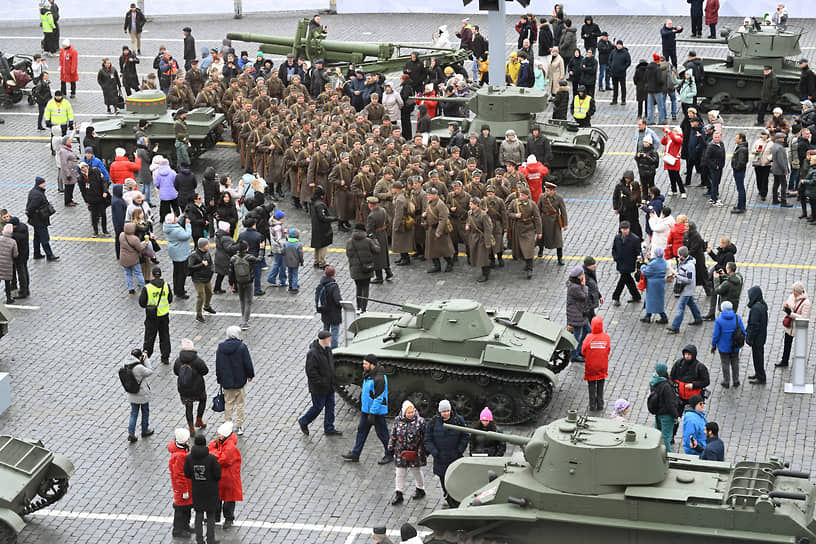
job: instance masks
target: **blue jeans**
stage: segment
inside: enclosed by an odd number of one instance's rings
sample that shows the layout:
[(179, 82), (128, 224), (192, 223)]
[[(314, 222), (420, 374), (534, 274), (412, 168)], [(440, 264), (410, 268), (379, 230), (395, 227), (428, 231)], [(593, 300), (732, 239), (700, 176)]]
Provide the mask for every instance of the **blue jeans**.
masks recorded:
[(126, 282), (128, 290), (134, 290), (133, 277), (135, 276), (139, 287), (143, 288), (145, 287), (145, 283), (140, 264), (136, 264), (129, 267), (123, 267), (125, 275)]
[(672, 323), (671, 327), (678, 330), (683, 321), (687, 304), (691, 311), (695, 322), (699, 322), (702, 319), (700, 311), (694, 300), (693, 296), (681, 296), (678, 302), (677, 313)]
[(284, 257), (283, 253), (273, 254), (274, 258), (273, 265), (267, 277), (267, 282), (273, 284), (279, 283), (281, 286), (286, 285), (287, 273), (286, 275), (287, 268), (284, 262)]
[(254, 267), (254, 294), (262, 293), (261, 284), (262, 269), (263, 263), (257, 263), (253, 265)]
[(334, 349), (338, 347), (339, 336), (340, 328), (340, 324), (334, 325), (329, 325), (324, 322), (323, 325), (323, 331), (330, 331), (332, 336), (331, 344), (331, 348)]
[(319, 415), (321, 411), (324, 411), (324, 432), (335, 431), (334, 423), (335, 417), (335, 397), (333, 392), (326, 395), (321, 395), (311, 394), (312, 405), (307, 411), (298, 421), (301, 424), (308, 425)]
[(131, 410), (128, 427), (128, 433), (131, 435), (135, 434), (136, 424), (140, 409), (141, 411), (141, 427), (142, 433), (146, 433), (149, 429), (149, 403), (140, 404), (130, 403)]
[(669, 93), (663, 93), (663, 100), (662, 98), (664, 113), (664, 118), (666, 111), (665, 103), (668, 96), (671, 100), (671, 114), (674, 118), (677, 114), (677, 96), (675, 92)]
[(573, 350), (571, 354), (571, 358), (574, 359), (580, 355), (581, 355), (581, 348), (584, 338), (592, 331), (588, 323), (579, 329), (577, 328), (572, 332), (577, 342), (577, 347)]
[(722, 174), (722, 169), (710, 169), (709, 173), (711, 185), (711, 199), (715, 201), (719, 200), (719, 185), (721, 180)]
[(741, 210), (745, 210), (746, 206), (746, 192), (744, 183), (746, 171), (735, 171), (733, 172), (735, 183), (737, 189), (738, 195), (738, 200), (736, 208)]
[(33, 238), (33, 243), (34, 255), (41, 255), (43, 251), (48, 258), (54, 255), (50, 245), (50, 238), (48, 226), (33, 226), (34, 233)]
[(647, 115), (646, 113), (647, 122), (653, 123), (654, 106), (656, 105), (658, 109), (659, 115), (658, 123), (661, 124), (665, 122), (666, 116), (665, 100), (662, 93), (649, 93), (647, 99)]
[(800, 179), (800, 169), (792, 169), (790, 175), (788, 183), (788, 190), (792, 191), (796, 190)]
[(606, 64), (599, 64), (599, 72), (598, 87), (599, 89), (604, 88), (608, 89), (611, 88), (611, 74), (607, 71), (608, 65)]
[(142, 192), (144, 196), (145, 201), (149, 204), (151, 203), (151, 190), (153, 185), (152, 181), (147, 183), (143, 183), (142, 186)]
[[(358, 457), (362, 451), (372, 425), (368, 423), (368, 418), (369, 414), (361, 413), (356, 436), (355, 444), (352, 450), (352, 454)], [(388, 430), (387, 424), (384, 415), (374, 415), (374, 423), (375, 431), (378, 437), (383, 444), (385, 456), (390, 456), (387, 449), (390, 436)]]
[(472, 80), (474, 82), (478, 82), (479, 80), (478, 63), (476, 58), (474, 58), (472, 62), (471, 70)]
[(298, 289), (298, 281), (299, 267), (288, 267), (289, 283), (289, 289)]

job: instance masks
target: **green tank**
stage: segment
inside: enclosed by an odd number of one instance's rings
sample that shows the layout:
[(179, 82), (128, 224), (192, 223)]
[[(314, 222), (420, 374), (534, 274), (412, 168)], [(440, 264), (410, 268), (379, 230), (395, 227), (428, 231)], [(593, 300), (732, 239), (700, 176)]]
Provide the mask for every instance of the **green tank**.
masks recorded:
[(467, 419), (476, 417), (486, 404), (500, 423), (521, 423), (536, 418), (550, 403), (557, 373), (568, 366), (570, 351), (577, 345), (574, 336), (563, 327), (544, 316), (524, 310), (508, 311), (487, 310), (474, 300), (454, 299), (435, 301), (425, 305), (394, 304), (405, 313), (386, 313), (366, 312), (348, 327), (355, 337), (345, 347), (333, 350), (336, 368), (336, 392), (347, 402), (360, 409), (360, 387), (362, 383), (362, 359), (369, 354), (376, 354), (388, 378), (389, 413), (396, 416), (404, 399), (411, 400), (421, 414), (429, 416), (435, 412), (438, 400), (448, 398), (459, 414)]
[(814, 486), (808, 473), (792, 471), (775, 456), (764, 462), (742, 461), (733, 464), (702, 460), (692, 455), (667, 453), (659, 429), (610, 419), (582, 416), (571, 410), (566, 417), (537, 428), (529, 438), (460, 428), (467, 433), (484, 435), (523, 447), (511, 457), (465, 457), (451, 464), (445, 476), (446, 491), (461, 504), (457, 508), (433, 512), (419, 521), (433, 531), (424, 544), (525, 544), (545, 541), (572, 544), (602, 542), (606, 544), (683, 544), (768, 543), (816, 544), (816, 519), (814, 515)]
[(788, 111), (800, 112), (801, 108), (798, 87), (800, 72), (797, 61), (801, 55), (800, 41), (802, 30), (782, 29), (774, 25), (763, 24), (758, 17), (745, 18), (744, 24), (733, 30), (726, 27), (720, 33), (725, 37), (719, 40), (701, 39), (678, 39), (679, 42), (698, 43), (703, 46), (713, 44), (726, 44), (730, 52), (725, 59), (702, 58), (705, 74), (702, 88), (698, 87), (698, 99), (702, 97), (701, 107), (706, 110), (713, 109), (742, 112), (756, 111), (762, 86), (764, 66), (770, 65), (779, 82), (779, 99), (773, 103)]
[(24, 516), (51, 505), (64, 496), (68, 489), (68, 481), (74, 472), (74, 466), (67, 457), (47, 450), (40, 441), (22, 440), (6, 435), (0, 435), (0, 544), (14, 544), (17, 540), (17, 536), (25, 527)]
[[(470, 132), (480, 133), (482, 124), (487, 124), (499, 143), (503, 141), (507, 130), (512, 129), (521, 141), (526, 141), (532, 130), (533, 125), (538, 125), (542, 134), (550, 140), (552, 151), (552, 159), (547, 180), (559, 184), (571, 184), (588, 180), (596, 170), (596, 163), (603, 155), (608, 137), (603, 129), (579, 127), (574, 121), (559, 120), (537, 121), (535, 116), (547, 108), (549, 94), (543, 90), (506, 86), (497, 87), (486, 85), (481, 87), (468, 97), (415, 97), (422, 100), (462, 104), (464, 117), (437, 116), (431, 119), (431, 135), (437, 135), (445, 144), (449, 139), (448, 123), (452, 121), (458, 122), (464, 135)], [(468, 112), (472, 112), (476, 117), (470, 118)]]
[[(161, 90), (146, 90), (136, 92), (126, 98), (126, 113), (113, 118), (95, 119), (91, 123), (99, 136), (102, 156), (104, 160), (113, 161), (116, 147), (124, 148), (131, 153), (136, 147), (134, 134), (138, 129), (139, 120), (148, 120), (150, 124), (145, 131), (152, 144), (159, 144), (159, 153), (175, 164), (174, 110), (168, 111), (166, 97)], [(225, 120), (224, 115), (216, 112), (213, 108), (206, 107), (189, 110), (186, 120), (191, 145), (189, 152), (191, 158), (198, 156), (216, 145), (222, 134)]]

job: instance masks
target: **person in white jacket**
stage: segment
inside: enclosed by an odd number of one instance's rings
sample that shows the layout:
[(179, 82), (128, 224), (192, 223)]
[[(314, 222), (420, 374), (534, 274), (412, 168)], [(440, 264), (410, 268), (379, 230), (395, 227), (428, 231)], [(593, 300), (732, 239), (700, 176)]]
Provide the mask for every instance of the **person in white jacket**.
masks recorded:
[(656, 248), (665, 249), (670, 231), (675, 222), (675, 218), (671, 214), (671, 209), (667, 206), (663, 206), (660, 215), (652, 211), (649, 215), (649, 225), (652, 231), (652, 235), (650, 245), (650, 250), (653, 254)]
[(386, 83), (382, 99), (382, 103), (386, 110), (390, 119), (395, 123), (399, 123), (401, 118), (401, 109), (404, 105), (404, 102), (400, 94), (394, 91), (391, 83)]

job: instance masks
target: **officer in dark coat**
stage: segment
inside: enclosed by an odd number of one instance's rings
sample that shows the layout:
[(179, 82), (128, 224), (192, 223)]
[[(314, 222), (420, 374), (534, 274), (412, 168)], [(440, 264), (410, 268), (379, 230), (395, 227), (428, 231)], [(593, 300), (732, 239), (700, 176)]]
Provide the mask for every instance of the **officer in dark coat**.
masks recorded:
[(192, 491), (193, 507), (196, 513), (195, 518), (195, 529), (197, 542), (204, 542), (203, 529), (203, 521), (205, 513), (207, 518), (207, 543), (215, 543), (215, 524), (216, 516), (221, 504), (219, 494), (219, 482), (221, 478), (221, 468), (216, 457), (209, 452), (205, 435), (197, 434), (190, 452), (187, 456), (184, 463), (184, 475), (192, 481)]
[(550, 141), (546, 136), (541, 134), (540, 127), (538, 124), (533, 125), (531, 135), (528, 139), (526, 146), (527, 155), (535, 155), (537, 161), (548, 167), (550, 166), (550, 162), (552, 159), (552, 151)]
[(764, 300), (761, 288), (757, 284), (748, 290), (748, 303), (747, 305), (750, 310), (746, 332), (746, 343), (752, 348), (752, 358), (754, 369), (754, 375), (749, 376), (749, 382), (753, 384), (766, 384), (766, 376), (764, 368), (764, 348), (767, 338), (768, 312), (767, 305)]
[(330, 332), (321, 330), (317, 335), (317, 339), (312, 342), (307, 353), (305, 369), (308, 381), (308, 386), (312, 401), (312, 405), (306, 413), (297, 420), (301, 430), (307, 437), (309, 433), (308, 425), (324, 410), (324, 434), (331, 436), (338, 436), (343, 434), (334, 428), (334, 417), (335, 399), (334, 395), (335, 369), (334, 359), (330, 347), (332, 336)]

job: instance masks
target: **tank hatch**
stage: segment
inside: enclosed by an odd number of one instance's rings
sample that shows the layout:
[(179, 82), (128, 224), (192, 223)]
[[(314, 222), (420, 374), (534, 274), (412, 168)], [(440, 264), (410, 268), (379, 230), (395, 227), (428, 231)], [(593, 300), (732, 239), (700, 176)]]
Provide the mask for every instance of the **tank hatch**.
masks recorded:
[(159, 90), (147, 90), (136, 92), (126, 98), (126, 106), (128, 113), (134, 114), (138, 116), (144, 115), (149, 116), (157, 116), (166, 113), (167, 109), (167, 103), (165, 94)]
[(485, 336), (491, 333), (493, 329), (493, 324), (482, 305), (475, 301), (462, 299), (447, 300), (435, 302), (426, 307), (421, 313), (421, 326), (441, 340), (446, 341), (461, 341)]

